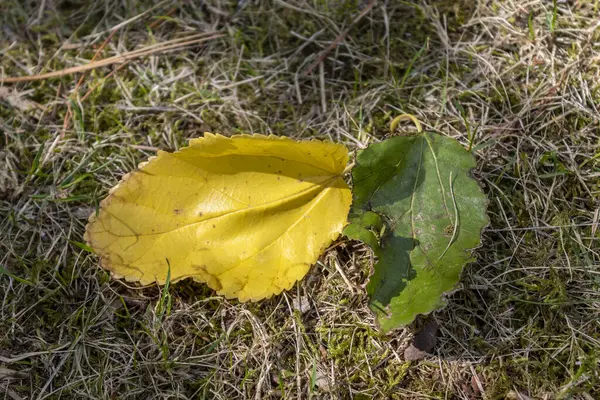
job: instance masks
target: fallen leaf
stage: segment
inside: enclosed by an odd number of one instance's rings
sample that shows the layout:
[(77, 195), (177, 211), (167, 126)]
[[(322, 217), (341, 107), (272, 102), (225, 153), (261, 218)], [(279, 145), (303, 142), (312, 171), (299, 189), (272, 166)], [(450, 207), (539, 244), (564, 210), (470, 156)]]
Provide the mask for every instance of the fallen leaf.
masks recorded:
[(348, 158), (347, 150), (343, 145), (318, 141), (296, 141), (282, 137), (255, 135), (240, 135), (229, 138), (208, 133), (202, 138), (191, 140), (189, 146), (174, 153), (159, 151), (157, 156), (140, 165), (138, 170), (126, 175), (101, 203), (98, 215), (91, 215), (84, 238), (100, 257), (102, 266), (112, 272), (114, 277), (146, 284), (155, 283), (164, 284), (170, 271), (171, 281), (189, 278), (206, 283), (220, 294), (243, 301), (267, 298), (292, 287), (295, 282), (303, 277), (325, 248), (336, 239), (346, 223), (351, 200), (350, 190), (342, 177)]
[[(370, 245), (378, 259), (367, 287), (370, 298), (370, 307), (376, 313), (379, 326), (386, 332), (410, 324), (418, 314), (426, 314), (445, 305), (442, 295), (455, 287), (464, 265), (473, 261), (470, 250), (479, 245), (482, 228), (489, 223), (486, 213), (487, 199), (475, 180), (469, 174), (475, 166), (474, 156), (455, 140), (429, 131), (413, 136), (397, 136), (372, 145), (358, 153), (353, 171), (353, 202), (350, 225), (343, 231), (349, 238), (361, 240)], [(380, 222), (372, 215), (380, 215)]]
[(423, 351), (427, 352), (431, 352), (434, 348), (437, 342), (437, 336), (438, 326), (435, 320), (431, 319), (432, 320), (427, 321), (418, 333), (414, 336), (413, 341), (413, 345), (417, 348)]
[(438, 326), (435, 320), (429, 320), (414, 337), (410, 346), (405, 349), (404, 358), (409, 361), (414, 361), (422, 359), (433, 350), (437, 342), (437, 334)]

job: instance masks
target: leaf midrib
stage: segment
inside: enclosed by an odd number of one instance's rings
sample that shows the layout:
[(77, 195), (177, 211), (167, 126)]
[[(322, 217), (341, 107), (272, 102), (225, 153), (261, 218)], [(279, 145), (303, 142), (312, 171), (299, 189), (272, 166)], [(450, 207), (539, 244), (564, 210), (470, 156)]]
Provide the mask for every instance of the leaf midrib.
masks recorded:
[[(242, 212), (252, 211), (261, 207), (266, 208), (275, 203), (279, 203), (284, 204), (288, 201), (290, 201), (302, 196), (314, 190), (322, 187), (329, 188), (328, 184), (336, 179), (341, 178), (340, 175), (329, 179), (322, 184), (312, 186), (303, 190), (287, 196), (265, 203), (263, 203), (227, 212), (197, 221), (191, 222), (163, 232), (145, 233), (144, 234), (136, 233), (132, 235), (113, 235), (116, 237), (123, 238), (132, 237), (136, 237), (141, 235), (146, 236), (164, 235), (189, 226), (209, 221), (226, 216)], [(105, 209), (103, 210), (117, 220), (121, 221), (121, 219), (109, 211)], [(148, 208), (152, 210), (156, 210), (154, 208), (140, 204), (135, 204), (138, 206)], [(136, 231), (129, 227), (127, 227), (134, 232)]]
[[(126, 264), (126, 265), (130, 267), (145, 256), (151, 249), (155, 247), (157, 242), (161, 240), (163, 236), (181, 229), (187, 228), (195, 224), (205, 222), (213, 219), (231, 215), (244, 211), (248, 211), (248, 207), (244, 209), (236, 210), (232, 212), (226, 213), (200, 221), (190, 223), (162, 233), (144, 234), (144, 236), (159, 235), (162, 237), (157, 238), (151, 246), (138, 258)], [(288, 196), (279, 200), (283, 205), (288, 200), (299, 197), (318, 187), (317, 185), (306, 190), (299, 192), (292, 196)], [(288, 228), (271, 243), (263, 248), (261, 251), (273, 244), (276, 240), (295, 226), (306, 215), (307, 211), (293, 224)], [(320, 201), (320, 196), (332, 188), (328, 186), (315, 197), (319, 198), (316, 203)], [(277, 201), (275, 201), (252, 207), (249, 207), (253, 209), (263, 205), (265, 207)], [(135, 235), (119, 236), (117, 237), (134, 237), (138, 238), (140, 234)], [(332, 177), (328, 182), (332, 181), (341, 177)], [(114, 217), (114, 215), (106, 210), (105, 211), (110, 215)], [(134, 246), (137, 241), (127, 247)], [(309, 209), (309, 212), (314, 206), (313, 204)], [(244, 262), (244, 259), (240, 264)], [(256, 253), (257, 255), (260, 251)]]

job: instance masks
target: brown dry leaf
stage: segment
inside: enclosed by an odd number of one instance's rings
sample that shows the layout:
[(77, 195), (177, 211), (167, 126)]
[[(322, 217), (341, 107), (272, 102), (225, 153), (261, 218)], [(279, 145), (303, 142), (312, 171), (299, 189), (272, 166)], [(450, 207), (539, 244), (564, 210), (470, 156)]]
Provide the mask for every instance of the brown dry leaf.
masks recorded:
[(418, 333), (414, 336), (413, 341), (410, 346), (405, 349), (404, 358), (409, 361), (416, 361), (424, 358), (427, 354), (433, 350), (437, 342), (437, 336), (438, 324), (433, 320), (429, 320)]

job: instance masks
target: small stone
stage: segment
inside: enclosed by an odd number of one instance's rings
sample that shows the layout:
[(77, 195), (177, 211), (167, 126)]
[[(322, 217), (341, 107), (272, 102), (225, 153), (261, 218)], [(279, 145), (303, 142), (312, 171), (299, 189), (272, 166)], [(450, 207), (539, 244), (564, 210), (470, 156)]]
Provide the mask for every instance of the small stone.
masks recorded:
[(303, 314), (310, 310), (310, 303), (307, 297), (306, 296), (302, 296), (299, 298), (294, 298), (293, 301), (293, 305), (294, 309), (298, 310), (302, 314)]
[(404, 352), (404, 356), (405, 360), (410, 361), (417, 361), (423, 359), (427, 354), (427, 353), (423, 351), (418, 349), (412, 344), (410, 346), (406, 348)]

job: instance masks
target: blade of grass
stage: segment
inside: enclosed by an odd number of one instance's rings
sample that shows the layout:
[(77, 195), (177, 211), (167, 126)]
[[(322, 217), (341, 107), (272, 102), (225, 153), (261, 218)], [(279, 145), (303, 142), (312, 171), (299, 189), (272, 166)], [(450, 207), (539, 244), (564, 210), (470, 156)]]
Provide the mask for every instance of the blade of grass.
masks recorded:
[(0, 275), (4, 275), (9, 277), (20, 283), (25, 284), (31, 286), (35, 286), (35, 284), (34, 283), (30, 281), (13, 274), (7, 271), (4, 267), (0, 266)]

